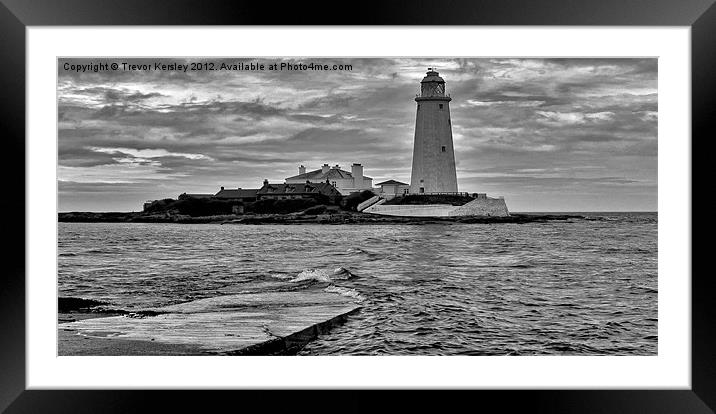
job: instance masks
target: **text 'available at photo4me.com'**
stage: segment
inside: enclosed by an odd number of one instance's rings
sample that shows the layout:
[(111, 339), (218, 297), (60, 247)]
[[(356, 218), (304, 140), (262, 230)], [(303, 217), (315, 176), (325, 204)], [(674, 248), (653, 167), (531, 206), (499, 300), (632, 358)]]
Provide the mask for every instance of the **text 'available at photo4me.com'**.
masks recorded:
[(149, 62), (128, 62), (119, 60), (115, 61), (108, 60), (88, 63), (76, 63), (65, 62), (61, 67), (64, 71), (85, 73), (90, 72), (125, 71), (140, 71), (144, 72), (151, 71), (189, 72), (202, 71), (330, 71), (353, 71), (352, 64), (337, 64), (312, 62), (260, 61), (241, 62), (221, 61), (203, 61), (169, 62), (165, 60)]

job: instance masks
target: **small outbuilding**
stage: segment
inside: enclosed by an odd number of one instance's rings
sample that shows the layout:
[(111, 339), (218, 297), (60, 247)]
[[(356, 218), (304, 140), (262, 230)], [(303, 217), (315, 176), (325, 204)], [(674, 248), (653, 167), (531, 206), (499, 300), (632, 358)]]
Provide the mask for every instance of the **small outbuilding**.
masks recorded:
[(410, 185), (406, 183), (400, 182), (392, 179), (377, 184), (380, 189), (377, 195), (381, 197), (386, 199), (390, 199), (395, 197), (405, 195), (409, 193)]
[(221, 187), (220, 191), (212, 196), (217, 199), (230, 200), (238, 200), (244, 202), (252, 202), (257, 200), (257, 194), (260, 189), (244, 189), (240, 188), (232, 189), (226, 189), (223, 187)]

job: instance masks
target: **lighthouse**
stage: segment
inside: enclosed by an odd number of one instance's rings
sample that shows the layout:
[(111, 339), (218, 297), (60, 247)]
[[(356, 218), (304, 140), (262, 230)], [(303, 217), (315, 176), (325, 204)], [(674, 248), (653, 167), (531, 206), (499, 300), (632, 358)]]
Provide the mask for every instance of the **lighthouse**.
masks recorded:
[(451, 97), (445, 93), (445, 82), (433, 68), (429, 68), (427, 73), (421, 82), (420, 94), (416, 96), (417, 108), (410, 188), (410, 194), (424, 193), (457, 192), (457, 183), (449, 104)]

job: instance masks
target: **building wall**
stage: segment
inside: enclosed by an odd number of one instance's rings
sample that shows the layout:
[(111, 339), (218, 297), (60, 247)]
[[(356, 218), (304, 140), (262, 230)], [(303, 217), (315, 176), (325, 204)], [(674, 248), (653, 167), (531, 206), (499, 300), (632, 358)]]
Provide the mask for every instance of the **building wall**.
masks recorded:
[(329, 180), (329, 181), (332, 185), (335, 181), (335, 186), (337, 190), (341, 192), (341, 194), (348, 194), (347, 190), (354, 187), (353, 179), (349, 179), (343, 179)]
[(314, 196), (307, 194), (291, 194), (275, 193), (277, 194), (272, 193), (268, 193), (266, 194), (262, 194), (260, 195), (260, 199), (292, 199), (311, 198), (315, 198)]
[(305, 184), (307, 180), (308, 181), (311, 182), (315, 182), (317, 181), (313, 181), (304, 179), (288, 179), (288, 178), (284, 180), (286, 184)]
[[(449, 98), (416, 98), (418, 106), (417, 110), (412, 165), (410, 189), (410, 193), (420, 193), (420, 187), (423, 186), (425, 193), (440, 192), (458, 192), (449, 105)], [(442, 152), (443, 145), (446, 150)]]
[[(355, 185), (353, 178), (346, 179), (342, 179), (328, 180), (332, 185), (335, 181), (335, 186), (338, 191), (343, 195), (347, 195), (353, 192), (372, 189), (372, 179), (370, 178), (363, 177), (363, 185)], [(303, 179), (295, 179), (293, 180), (287, 179), (284, 181), (288, 184), (304, 184), (307, 180)], [(317, 181), (308, 180), (310, 182), (314, 183), (321, 182), (325, 182), (325, 180)]]
[(350, 184), (336, 187), (343, 195), (347, 195), (353, 192), (358, 192), (366, 190), (373, 190), (372, 179), (363, 177), (363, 185), (355, 185), (352, 179)]
[(405, 190), (411, 187), (408, 185), (402, 185), (388, 184), (386, 185), (381, 185), (379, 195), (387, 199), (391, 199), (399, 195), (403, 195)]

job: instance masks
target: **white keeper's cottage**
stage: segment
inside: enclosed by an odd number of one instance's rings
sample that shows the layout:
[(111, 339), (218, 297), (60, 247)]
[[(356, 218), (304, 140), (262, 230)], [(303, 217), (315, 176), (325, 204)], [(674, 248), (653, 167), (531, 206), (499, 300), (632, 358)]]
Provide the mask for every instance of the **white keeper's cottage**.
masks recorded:
[(372, 190), (372, 178), (363, 175), (363, 166), (358, 163), (353, 163), (350, 172), (342, 169), (337, 164), (332, 167), (325, 163), (320, 169), (307, 172), (305, 166), (300, 165), (298, 170), (299, 174), (285, 179), (285, 184), (303, 184), (307, 182), (316, 183), (330, 182), (342, 195), (347, 195), (354, 192), (359, 192), (365, 190)]

